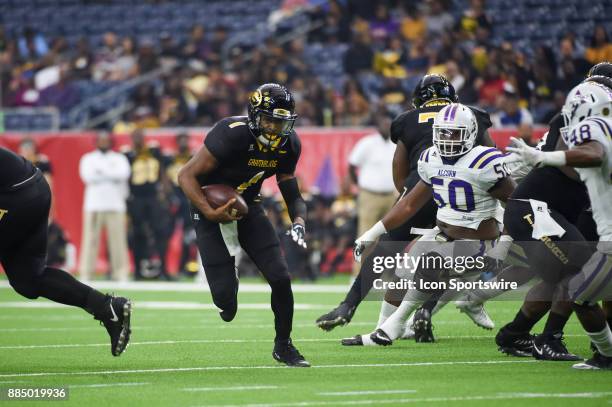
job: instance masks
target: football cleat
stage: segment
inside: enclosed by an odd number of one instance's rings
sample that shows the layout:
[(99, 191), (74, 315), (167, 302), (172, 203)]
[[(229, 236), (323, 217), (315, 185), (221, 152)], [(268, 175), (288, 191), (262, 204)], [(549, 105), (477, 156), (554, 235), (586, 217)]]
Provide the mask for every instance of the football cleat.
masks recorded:
[(319, 317), (316, 321), (317, 326), (326, 331), (330, 331), (338, 326), (342, 326), (348, 324), (351, 320), (356, 308), (355, 306), (351, 306), (345, 302), (342, 302), (340, 305), (331, 311)]
[(126, 348), (129, 342), (131, 333), (130, 322), (132, 305), (129, 299), (121, 297), (106, 295), (106, 300), (101, 310), (95, 318), (103, 324), (109, 334), (111, 341), (111, 352), (113, 356), (119, 356)]
[(584, 359), (582, 358), (568, 351), (568, 350), (563, 340), (563, 333), (559, 332), (554, 334), (541, 334), (535, 337), (533, 345), (532, 354), (535, 359), (551, 361), (580, 361)]
[(533, 349), (534, 336), (527, 332), (519, 333), (509, 331), (504, 327), (502, 327), (495, 337), (495, 341), (498, 346), (498, 350), (508, 355), (520, 357), (531, 357)]
[(286, 340), (288, 341), (276, 342), (272, 354), (273, 358), (277, 361), (285, 364), (290, 367), (309, 367), (311, 366), (309, 362), (305, 360), (305, 359), (295, 347), (292, 343), (291, 339)]
[(486, 311), (483, 304), (476, 303), (472, 301), (460, 301), (455, 302), (456, 307), (460, 310), (461, 313), (465, 313), (476, 325), (487, 330), (491, 330), (496, 326)]
[(393, 341), (389, 337), (382, 329), (376, 329), (376, 331), (375, 331), (369, 335), (370, 339), (376, 344), (382, 346), (387, 346), (392, 345)]
[(572, 366), (574, 369), (587, 370), (612, 370), (612, 357), (608, 357), (603, 355), (598, 352), (595, 352), (592, 358), (587, 360), (580, 363), (575, 364)]
[(420, 343), (429, 343), (436, 342), (432, 331), (431, 316), (430, 312), (426, 309), (420, 308), (415, 311), (413, 323), (412, 327), (414, 332), (414, 336), (415, 342)]
[(356, 335), (353, 337), (347, 338), (343, 338), (340, 343), (344, 346), (364, 346), (363, 340), (361, 335)]

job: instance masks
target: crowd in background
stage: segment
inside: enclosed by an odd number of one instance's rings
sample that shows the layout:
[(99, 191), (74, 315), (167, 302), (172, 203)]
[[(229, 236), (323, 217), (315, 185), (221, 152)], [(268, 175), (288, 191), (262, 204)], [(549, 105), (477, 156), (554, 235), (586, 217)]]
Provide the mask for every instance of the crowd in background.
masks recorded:
[[(254, 49), (232, 48), (224, 60), (224, 47), (230, 33), (223, 27), (207, 28), (206, 22), (193, 26), (185, 41), (179, 42), (166, 31), (151, 39), (121, 38), (110, 30), (99, 45), (84, 37), (71, 47), (63, 37), (49, 38), (31, 28), (25, 28), (19, 36), (11, 37), (0, 27), (0, 66), (2, 105), (11, 107), (54, 106), (65, 112), (81, 102), (75, 80), (125, 81), (162, 68), (166, 71), (159, 82), (140, 85), (130, 96), (131, 108), (108, 129), (115, 133), (131, 133), (138, 139), (138, 129), (183, 126), (210, 126), (222, 117), (244, 113), (248, 92), (266, 81), (287, 84), (296, 99), (300, 126), (363, 126), (375, 124), (375, 112), (383, 105), (395, 114), (410, 108), (410, 92), (424, 73), (443, 73), (449, 78), (463, 103), (478, 105), (490, 111), (495, 127), (516, 126), (524, 138), (529, 139), (533, 123), (545, 124), (562, 106), (566, 92), (580, 82), (591, 65), (603, 60), (612, 60), (612, 44), (603, 26), (596, 26), (591, 38), (580, 38), (570, 31), (551, 46), (537, 45), (528, 54), (509, 43), (492, 41), (494, 28), (484, 0), (472, 0), (469, 7), (458, 15), (447, 0), (407, 1), (331, 1), (308, 9), (308, 17), (315, 30), (282, 44), (277, 41), (282, 31)], [(284, 204), (274, 197), (265, 198), (264, 204), (277, 229), (291, 268), (296, 276), (312, 279), (339, 271), (349, 272), (353, 266), (350, 249), (357, 231), (357, 205), (350, 179), (345, 179), (338, 197), (323, 197), (302, 191), (309, 204), (308, 234), (309, 248), (304, 252), (290, 244), (285, 232), (289, 223)], [(165, 252), (176, 225), (183, 225), (184, 239), (180, 269), (193, 273), (195, 259), (193, 233), (185, 216), (185, 203), (168, 172), (174, 156), (161, 153), (158, 158), (161, 170), (154, 196), (157, 203), (153, 211), (134, 204), (134, 188), (126, 196), (130, 227), (128, 236), (131, 249), (137, 253), (136, 277), (143, 278), (159, 275), (166, 278)], [(306, 48), (314, 43), (327, 47), (345, 43), (346, 50), (338, 61), (342, 68), (342, 81), (333, 84), (325, 83), (305, 56)], [(67, 256), (61, 252), (67, 241), (58, 225), (53, 224), (58, 263)], [(155, 223), (138, 216), (137, 210), (160, 214)], [(244, 258), (242, 271), (254, 270)], [(130, 158), (132, 165), (138, 154)]]
[[(604, 27), (596, 26), (591, 38), (580, 38), (570, 31), (552, 46), (536, 45), (527, 53), (508, 42), (493, 41), (493, 25), (484, 0), (472, 0), (469, 7), (460, 13), (450, 0), (352, 1), (333, 0), (308, 8), (308, 16), (316, 30), (282, 44), (277, 41), (283, 30), (254, 49), (235, 48), (223, 50), (231, 34), (223, 26), (208, 28), (205, 21), (192, 27), (185, 41), (180, 42), (167, 32), (161, 32), (157, 38), (121, 38), (111, 31), (102, 36), (102, 44), (94, 44), (85, 36), (71, 47), (64, 37), (48, 38), (33, 28), (25, 28), (19, 37), (9, 37), (0, 26), (0, 66), (3, 106), (56, 106), (64, 112), (81, 101), (73, 80), (122, 81), (162, 68), (169, 69), (159, 83), (142, 84), (131, 95), (131, 108), (114, 126), (116, 131), (129, 132), (135, 127), (148, 128), (163, 126), (210, 125), (222, 117), (243, 112), (247, 93), (263, 82), (278, 82), (288, 85), (297, 100), (301, 125), (358, 126), (371, 124), (374, 107), (380, 103), (391, 105), (400, 111), (409, 107), (411, 89), (420, 76), (427, 72), (444, 73), (449, 77), (464, 103), (478, 105), (498, 115), (497, 126), (529, 126), (533, 123), (546, 123), (562, 103), (564, 94), (582, 78), (589, 66), (599, 61), (612, 59), (612, 44)], [(345, 54), (334, 55), (344, 74), (339, 82), (325, 83), (315, 73), (317, 63), (306, 58), (305, 49), (312, 44), (330, 45), (347, 44)]]

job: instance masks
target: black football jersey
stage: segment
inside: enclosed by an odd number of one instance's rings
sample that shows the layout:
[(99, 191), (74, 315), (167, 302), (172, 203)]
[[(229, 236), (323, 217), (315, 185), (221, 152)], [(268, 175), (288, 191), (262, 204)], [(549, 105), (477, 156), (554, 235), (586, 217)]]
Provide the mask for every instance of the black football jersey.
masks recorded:
[[(518, 185), (511, 197), (515, 199), (532, 199), (547, 202), (549, 208), (553, 209), (560, 213), (571, 223), (576, 223), (581, 212), (589, 207), (590, 203), (587, 190), (582, 182), (570, 178), (559, 169), (554, 167), (533, 168)], [(555, 151), (560, 135), (560, 130), (564, 125), (563, 116), (559, 113), (553, 117), (549, 123), (549, 130), (545, 139), (541, 140), (539, 147), (543, 151)]]
[(125, 152), (131, 167), (130, 186), (130, 190), (131, 194), (138, 197), (145, 196), (149, 197), (157, 194), (159, 184), (161, 175), (164, 168), (164, 159), (160, 149), (156, 144), (146, 146), (142, 151), (129, 150)]
[[(391, 140), (396, 144), (401, 141), (404, 145), (407, 151), (411, 174), (417, 172), (417, 165), (420, 154), (425, 150), (433, 145), (433, 138), (432, 127), (435, 117), (440, 110), (450, 103), (434, 101), (427, 103), (421, 107), (401, 114), (392, 122), (391, 129)], [(478, 126), (478, 132), (476, 142), (477, 145), (483, 145), (483, 136), (487, 130), (492, 124), (488, 113), (476, 107), (468, 106), (475, 114)]]
[(22, 182), (32, 176), (36, 170), (33, 164), (24, 158), (7, 149), (0, 147), (0, 190), (6, 190), (18, 183)]
[(204, 140), (204, 144), (219, 163), (218, 167), (210, 173), (199, 177), (200, 185), (223, 184), (231, 186), (242, 194), (247, 203), (251, 203), (259, 196), (260, 188), (265, 179), (277, 174), (293, 174), (301, 153), (301, 145), (296, 133), (292, 131), (285, 142), (277, 148), (271, 149), (260, 144), (253, 136), (247, 124), (247, 116), (236, 116), (222, 119), (211, 129)]

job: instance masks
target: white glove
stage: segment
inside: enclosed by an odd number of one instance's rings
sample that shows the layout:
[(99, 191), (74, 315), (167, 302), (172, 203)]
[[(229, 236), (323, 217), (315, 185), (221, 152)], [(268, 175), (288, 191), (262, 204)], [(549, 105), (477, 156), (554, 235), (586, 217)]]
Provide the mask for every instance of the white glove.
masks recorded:
[(513, 137), (511, 139), (511, 145), (506, 148), (506, 150), (516, 155), (516, 157), (510, 157), (505, 161), (510, 162), (514, 162), (521, 160), (535, 167), (539, 167), (547, 165), (550, 166), (563, 166), (566, 162), (565, 152), (563, 151), (543, 152), (533, 147), (527, 145), (524, 140)]
[(387, 232), (387, 231), (382, 221), (379, 221), (371, 228), (358, 238), (356, 240), (354, 244), (353, 255), (356, 262), (361, 262), (361, 257), (365, 250), (369, 246), (381, 235)]
[(307, 248), (307, 245), (305, 239), (305, 227), (302, 225), (298, 223), (293, 223), (290, 231), (288, 231), (293, 241), (299, 246), (305, 249)]

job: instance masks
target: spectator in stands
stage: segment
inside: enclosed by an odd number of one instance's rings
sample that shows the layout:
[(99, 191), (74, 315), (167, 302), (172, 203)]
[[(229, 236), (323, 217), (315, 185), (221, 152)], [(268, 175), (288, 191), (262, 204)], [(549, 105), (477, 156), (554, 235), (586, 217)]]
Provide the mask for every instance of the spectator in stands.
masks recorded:
[(76, 50), (71, 60), (71, 67), (72, 77), (75, 79), (90, 79), (93, 61), (93, 57), (88, 40), (84, 36), (77, 41)]
[(173, 127), (187, 124), (189, 115), (186, 102), (183, 93), (181, 78), (175, 74), (171, 74), (164, 79), (164, 92), (160, 100), (160, 112), (159, 117), (161, 127)]
[(475, 86), (479, 93), (479, 99), (478, 103), (486, 109), (490, 110), (494, 109), (498, 98), (503, 93), (505, 81), (503, 79), (496, 64), (491, 63), (487, 67), (484, 73), (484, 78), (478, 78), (475, 82)]
[(434, 37), (443, 33), (443, 32), (452, 28), (454, 24), (454, 20), (451, 14), (446, 10), (442, 1), (440, 0), (427, 0), (426, 3), (428, 7), (425, 16), (428, 36)]
[(139, 73), (138, 61), (135, 54), (135, 46), (133, 38), (129, 37), (122, 38), (121, 52), (110, 74), (109, 80), (116, 80), (120, 81), (132, 78)]
[(448, 60), (445, 65), (445, 76), (453, 86), (457, 93), (461, 91), (465, 85), (466, 79), (460, 70), (458, 64), (453, 60)]
[(349, 80), (345, 85), (344, 91), (343, 104), (344, 105), (342, 110), (343, 114), (339, 115), (339, 122), (336, 122), (336, 125), (347, 126), (363, 126), (368, 124), (370, 120), (370, 113), (369, 104), (361, 88), (355, 80)]
[(413, 41), (424, 36), (425, 36), (427, 28), (426, 25), (426, 21), (419, 7), (415, 5), (406, 2), (404, 5), (404, 9), (405, 15), (402, 19), (400, 25), (400, 30), (404, 39), (408, 41)]
[(492, 123), (495, 128), (503, 128), (508, 127), (517, 129), (520, 137), (528, 144), (535, 145), (531, 142), (533, 119), (531, 113), (526, 109), (519, 105), (519, 96), (515, 88), (510, 83), (505, 83), (503, 87), (504, 91), (499, 103), (502, 109), (491, 116)]
[(25, 61), (35, 61), (45, 56), (49, 52), (49, 48), (47, 42), (42, 34), (39, 33), (30, 27), (26, 27), (23, 31), (23, 35), (18, 39), (18, 48), (21, 59)]
[(124, 282), (128, 280), (129, 270), (126, 223), (126, 201), (128, 194), (128, 180), (130, 176), (130, 165), (125, 155), (112, 151), (113, 141), (111, 135), (106, 132), (100, 132), (96, 138), (96, 149), (80, 158), (79, 171), (81, 179), (85, 185), (85, 191), (83, 207), (83, 227), (79, 268), (80, 278), (86, 281), (91, 279), (95, 271), (99, 252), (100, 236), (103, 228), (106, 232), (106, 244), (109, 254), (113, 280)]
[(484, 0), (470, 0), (470, 7), (464, 11), (459, 19), (458, 24), (459, 32), (464, 39), (475, 39), (478, 29), (483, 29), (487, 32), (490, 32), (492, 24), (490, 19), (485, 12)]
[(147, 38), (141, 41), (139, 45), (138, 53), (137, 57), (138, 63), (138, 72), (140, 75), (145, 74), (154, 70), (159, 67), (159, 59), (151, 39)]
[(218, 26), (214, 29), (210, 43), (209, 53), (205, 57), (205, 62), (208, 64), (221, 64), (222, 62), (223, 53), (225, 44), (228, 38), (228, 34), (227, 29), (223, 26)]
[[(558, 75), (559, 77), (567, 80), (571, 79), (571, 76), (575, 74), (577, 77), (584, 78), (591, 66), (585, 58), (581, 55), (576, 55), (574, 42), (572, 41), (571, 37), (564, 37), (559, 44), (559, 57), (558, 64), (559, 70)], [(568, 63), (572, 63), (573, 68), (569, 67)]]
[(33, 72), (23, 72), (18, 68), (14, 68), (12, 74), (12, 78), (7, 88), (8, 92), (6, 98), (9, 106), (16, 107), (33, 107), (39, 105), (40, 93), (36, 88), (34, 81)]
[[(358, 226), (357, 235), (361, 235), (383, 217), (394, 204), (397, 194), (393, 180), (390, 158), (395, 154), (395, 144), (390, 141), (390, 129), (392, 118), (382, 107), (375, 114), (376, 133), (365, 136), (353, 148), (348, 158), (350, 181), (359, 188), (358, 203)], [(359, 268), (353, 268), (355, 274)]]
[(205, 37), (205, 31), (204, 27), (200, 24), (195, 24), (192, 28), (188, 39), (185, 44), (183, 48), (182, 53), (185, 59), (197, 59), (204, 60), (210, 51), (210, 46)]
[(173, 37), (170, 33), (164, 31), (160, 35), (160, 50), (159, 54), (160, 62), (160, 66), (163, 68), (172, 68), (176, 66), (181, 56), (180, 51)]
[(420, 38), (413, 41), (407, 56), (406, 62), (405, 66), (410, 76), (420, 75), (426, 72), (430, 64), (430, 57), (427, 51), (427, 44), (425, 38)]
[(591, 39), (590, 44), (585, 53), (585, 57), (589, 63), (594, 64), (605, 61), (612, 61), (612, 45), (608, 33), (603, 25), (597, 25), (594, 30), (594, 33)]
[(347, 74), (352, 76), (365, 71), (369, 71), (373, 68), (374, 54), (369, 33), (359, 33), (354, 36), (353, 41), (345, 53), (343, 62), (344, 70)]
[(71, 80), (70, 75), (69, 65), (66, 62), (59, 67), (59, 82), (44, 89), (40, 93), (40, 97), (38, 103), (39, 106), (55, 106), (62, 112), (66, 112), (80, 102), (80, 94), (78, 89)]
[(93, 79), (98, 81), (109, 80), (109, 78), (116, 69), (116, 65), (117, 61), (121, 55), (122, 51), (121, 47), (118, 42), (117, 35), (113, 32), (108, 32), (103, 35), (103, 46), (97, 50), (95, 54), (95, 63), (93, 69)]
[(380, 3), (376, 5), (375, 13), (369, 22), (369, 30), (374, 41), (383, 44), (397, 33), (399, 26), (398, 22), (391, 16), (387, 5), (383, 3)]

